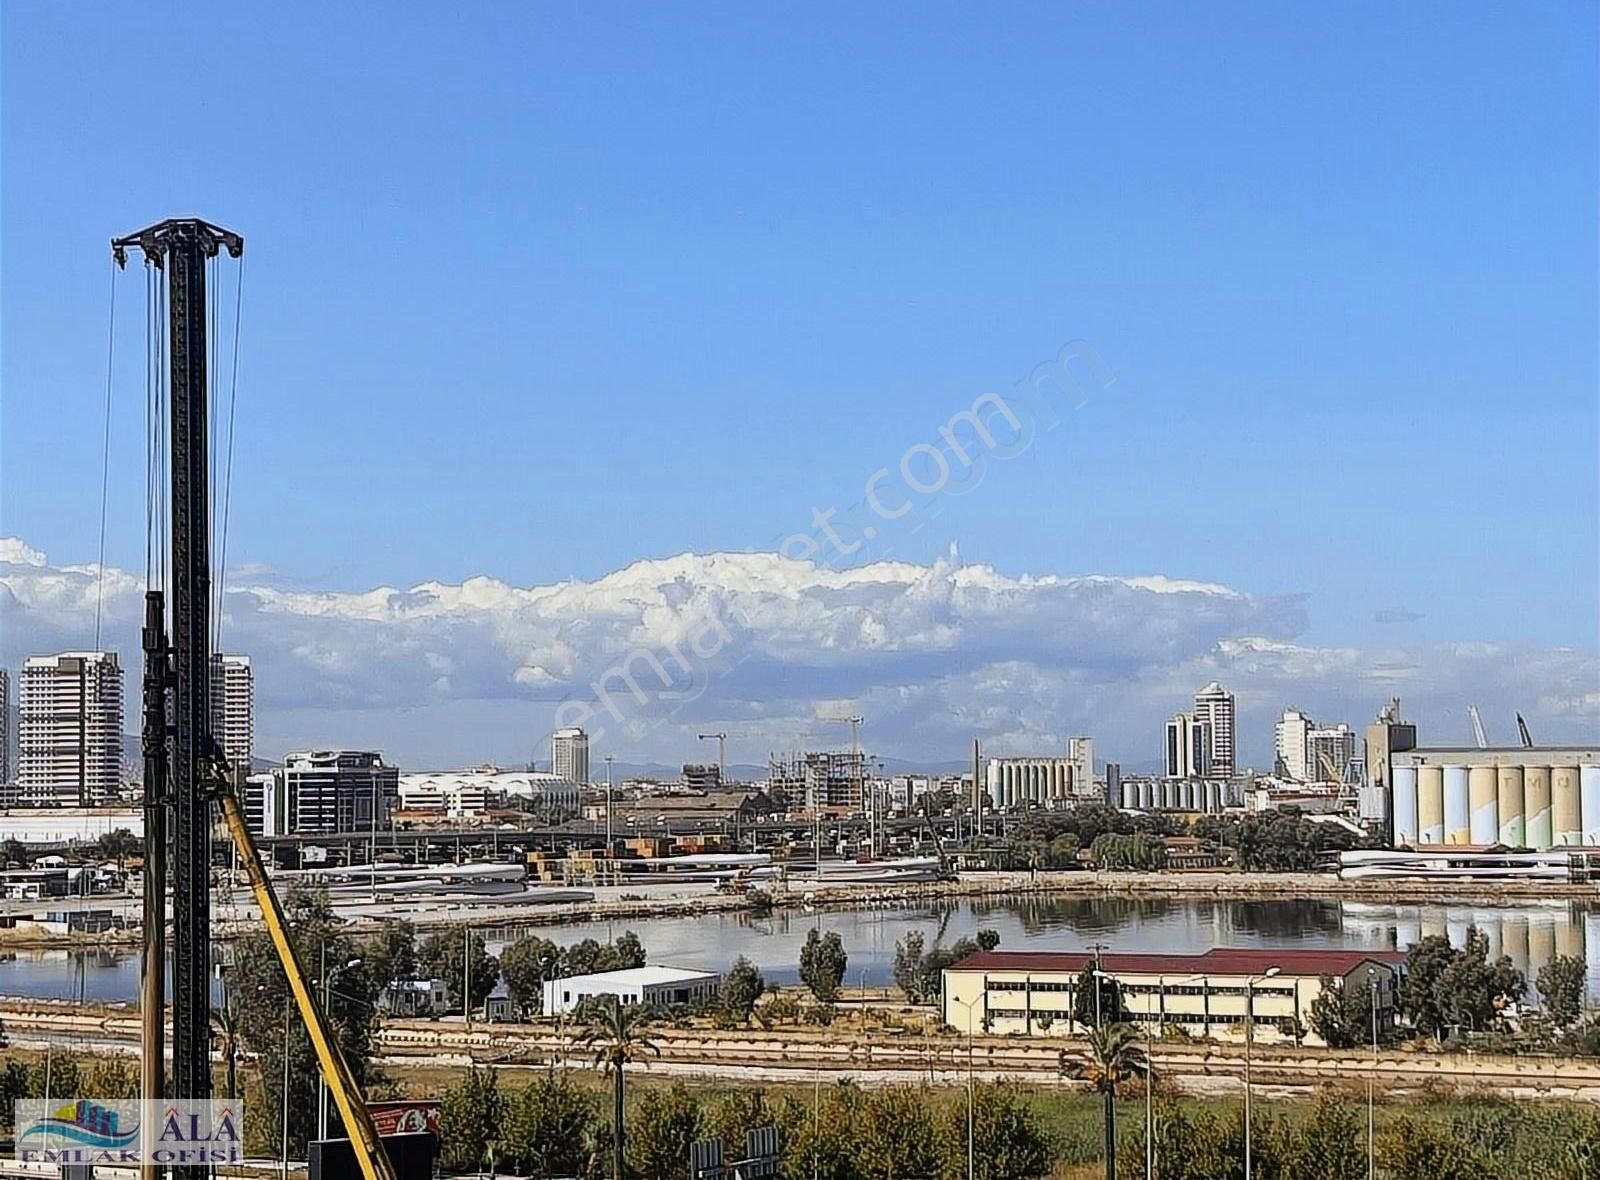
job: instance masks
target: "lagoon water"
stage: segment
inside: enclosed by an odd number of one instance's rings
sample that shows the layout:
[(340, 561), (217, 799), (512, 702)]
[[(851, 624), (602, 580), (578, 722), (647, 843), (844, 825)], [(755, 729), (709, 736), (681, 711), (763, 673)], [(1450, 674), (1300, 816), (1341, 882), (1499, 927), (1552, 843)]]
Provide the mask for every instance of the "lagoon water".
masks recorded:
[[(1200, 952), (1215, 946), (1279, 946), (1402, 949), (1426, 934), (1445, 933), (1459, 944), (1472, 924), (1487, 932), (1492, 955), (1506, 953), (1531, 981), (1539, 968), (1556, 954), (1580, 955), (1589, 963), (1589, 1001), (1600, 1002), (1600, 903), (1564, 900), (1498, 905), (1401, 905), (1329, 900), (1204, 900), (1028, 897), (971, 899), (906, 906), (900, 904), (814, 912), (785, 911), (761, 918), (741, 913), (612, 922), (584, 922), (534, 931), (563, 945), (589, 936), (604, 941), (631, 928), (643, 940), (652, 962), (718, 970), (743, 953), (772, 980), (795, 982), (799, 952), (807, 931), (815, 926), (840, 933), (849, 956), (847, 984), (888, 985), (897, 941), (913, 930), (922, 930), (929, 947), (990, 927), (1000, 933), (1002, 949), (1073, 950), (1100, 943), (1119, 951)], [(137, 995), (138, 955), (120, 950), (15, 951), (0, 956), (0, 995), (131, 1003)], [(517, 931), (481, 927), (494, 951)]]

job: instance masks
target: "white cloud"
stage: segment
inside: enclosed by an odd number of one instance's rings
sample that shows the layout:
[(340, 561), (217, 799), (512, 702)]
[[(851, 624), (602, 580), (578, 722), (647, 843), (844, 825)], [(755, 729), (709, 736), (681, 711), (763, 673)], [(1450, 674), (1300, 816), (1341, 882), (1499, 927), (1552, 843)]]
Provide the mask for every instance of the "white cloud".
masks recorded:
[[(698, 756), (695, 734), (713, 726), (730, 732), (730, 758), (760, 760), (768, 750), (847, 740), (848, 730), (824, 719), (858, 711), (868, 719), (862, 735), (874, 751), (924, 762), (960, 760), (974, 735), (995, 751), (1055, 749), (1076, 732), (1095, 734), (1104, 753), (1135, 765), (1157, 754), (1160, 723), (1208, 679), (1219, 678), (1239, 694), (1246, 757), (1265, 759), (1273, 714), (1291, 703), (1325, 719), (1361, 722), (1389, 695), (1400, 693), (1430, 740), (1464, 738), (1466, 702), (1509, 730), (1512, 709), (1523, 711), (1542, 739), (1591, 737), (1600, 714), (1596, 653), (1467, 642), (1426, 648), (1370, 650), (1303, 646), (1304, 604), (1182, 578), (1010, 574), (946, 557), (927, 566), (892, 561), (839, 570), (767, 554), (684, 554), (632, 564), (597, 580), (520, 588), (490, 577), (352, 592), (306, 591), (230, 576), (222, 646), (252, 654), (258, 674), (260, 749), (269, 756), (300, 744), (378, 744), (406, 764), (525, 759), (543, 746), (561, 700), (589, 707), (597, 740), (623, 757), (674, 761)], [(0, 622), (5, 660), (89, 643), (98, 583), (94, 566), (52, 566), (44, 554), (15, 538), (0, 540)], [(103, 632), (136, 669), (142, 585), (132, 573), (106, 570)]]

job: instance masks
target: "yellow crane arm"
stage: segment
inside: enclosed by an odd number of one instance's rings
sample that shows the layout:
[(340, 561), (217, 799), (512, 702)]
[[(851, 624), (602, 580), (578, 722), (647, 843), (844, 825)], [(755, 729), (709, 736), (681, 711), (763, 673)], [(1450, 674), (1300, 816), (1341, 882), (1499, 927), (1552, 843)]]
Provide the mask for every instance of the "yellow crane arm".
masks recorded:
[(224, 786), (218, 793), (223, 817), (243, 862), (264, 921), (283, 966), (298, 1009), (311, 1038), (324, 1080), (333, 1096), (360, 1167), (363, 1180), (396, 1180), (396, 1174), (378, 1135), (360, 1091), (312, 991), (289, 934), (280, 904), (272, 887), (234, 791)]

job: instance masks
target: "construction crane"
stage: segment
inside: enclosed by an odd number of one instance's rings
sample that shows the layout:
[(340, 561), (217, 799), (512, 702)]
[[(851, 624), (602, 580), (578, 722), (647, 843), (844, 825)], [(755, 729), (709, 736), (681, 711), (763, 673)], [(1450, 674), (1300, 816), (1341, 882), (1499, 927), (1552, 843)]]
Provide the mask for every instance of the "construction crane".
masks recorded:
[[(718, 741), (718, 786), (719, 790), (725, 789), (725, 743), (728, 736), (725, 732), (698, 734), (698, 740), (703, 741), (714, 739)], [(733, 827), (733, 842), (735, 851), (739, 849), (741, 838), (739, 809), (736, 805), (734, 810)]]
[[(146, 1100), (161, 1100), (164, 1091), (163, 940), (167, 890), (166, 853), (171, 848), (172, 944), (172, 1099), (205, 1100), (211, 1093), (210, 859), (212, 806), (218, 803), (239, 853), (326, 1081), (340, 1112), (363, 1180), (397, 1180), (354, 1078), (300, 965), (280, 907), (230, 783), (230, 772), (211, 731), (212, 596), (208, 352), (207, 270), (220, 253), (242, 257), (243, 236), (196, 218), (161, 221), (111, 242), (114, 263), (124, 267), (130, 250), (139, 251), (147, 265), (165, 273), (167, 328), (161, 379), (169, 396), (166, 426), (152, 425), (152, 454), (163, 442), (170, 445), (170, 575), (163, 589), (147, 585), (143, 646), (142, 725), (146, 814), (141, 1092)], [(166, 1164), (141, 1164), (144, 1180), (160, 1180)], [(154, 553), (161, 540), (147, 526), (147, 544)], [(149, 511), (162, 490), (152, 485)]]
[(698, 740), (703, 741), (715, 739), (719, 742), (718, 767), (719, 773), (718, 780), (719, 788), (724, 785), (725, 767), (725, 743), (728, 735), (724, 732), (698, 734)]
[(1522, 714), (1518, 711), (1515, 715), (1520, 740), (1522, 748), (1533, 748), (1534, 744), (1528, 727)]
[[(864, 720), (862, 716), (853, 714), (848, 716), (822, 718), (826, 721), (851, 725), (851, 770), (856, 780), (854, 793), (867, 806), (870, 824), (875, 814), (875, 808), (871, 807), (865, 797), (865, 787), (859, 737), (859, 728)], [(877, 838), (876, 825), (872, 823), (870, 839), (873, 856), (877, 854)], [(820, 802), (817, 808), (820, 816)]]
[(1487, 749), (1489, 744), (1485, 730), (1478, 710), (1475, 704), (1469, 704), (1467, 708), (1477, 748), (1482, 749)]

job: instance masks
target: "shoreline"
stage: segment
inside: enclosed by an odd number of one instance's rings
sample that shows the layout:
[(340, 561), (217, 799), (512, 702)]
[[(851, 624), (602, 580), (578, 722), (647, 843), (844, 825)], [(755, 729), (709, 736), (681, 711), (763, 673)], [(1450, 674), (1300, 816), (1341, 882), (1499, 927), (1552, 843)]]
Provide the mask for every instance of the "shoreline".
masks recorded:
[[(1038, 898), (1153, 900), (1364, 901), (1379, 904), (1513, 904), (1520, 901), (1600, 900), (1600, 885), (1538, 881), (1450, 883), (1433, 880), (1348, 881), (1327, 873), (1253, 873), (1207, 870), (1166, 872), (973, 872), (959, 880), (899, 885), (849, 885), (813, 890), (793, 889), (769, 893), (772, 910), (806, 911), (850, 908), (864, 904), (910, 905), (934, 901), (985, 898)], [(465, 917), (458, 913), (420, 914), (411, 920), (419, 932), (446, 930), (465, 924), (477, 927), (546, 927), (593, 922), (688, 917), (731, 912), (761, 912), (768, 908), (746, 895), (702, 893), (681, 896), (481, 909)], [(0, 950), (137, 948), (141, 940), (137, 928), (97, 933), (53, 934), (0, 929)], [(216, 925), (214, 937), (223, 941), (261, 927), (258, 920)], [(352, 934), (379, 930), (380, 919), (357, 917), (345, 920)]]

